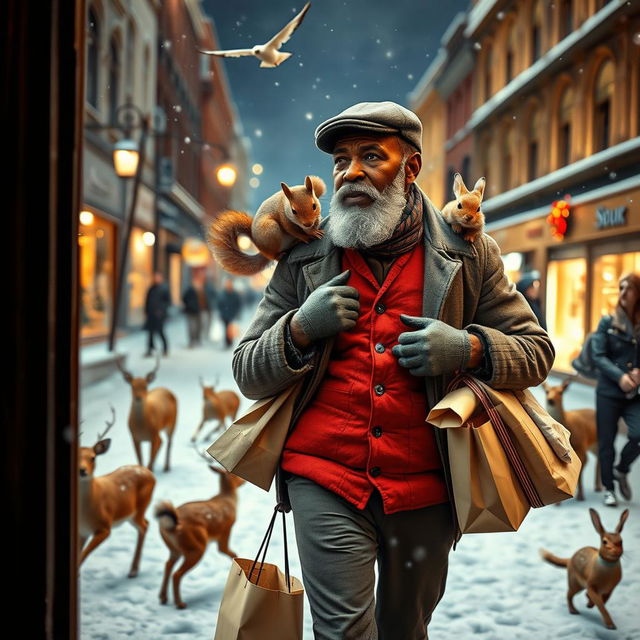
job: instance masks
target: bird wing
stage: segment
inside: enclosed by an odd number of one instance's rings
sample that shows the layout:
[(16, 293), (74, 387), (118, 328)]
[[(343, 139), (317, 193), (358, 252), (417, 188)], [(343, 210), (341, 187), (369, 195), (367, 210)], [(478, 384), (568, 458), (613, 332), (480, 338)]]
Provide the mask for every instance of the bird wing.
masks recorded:
[(270, 40), (266, 44), (265, 46), (279, 48), (289, 40), (291, 36), (301, 23), (305, 15), (309, 8), (311, 3), (307, 2), (299, 14), (292, 19), (283, 29)]
[(253, 50), (251, 49), (245, 49), (223, 50), (208, 50), (198, 49), (202, 54), (218, 56), (227, 57), (239, 57), (243, 56), (254, 55)]

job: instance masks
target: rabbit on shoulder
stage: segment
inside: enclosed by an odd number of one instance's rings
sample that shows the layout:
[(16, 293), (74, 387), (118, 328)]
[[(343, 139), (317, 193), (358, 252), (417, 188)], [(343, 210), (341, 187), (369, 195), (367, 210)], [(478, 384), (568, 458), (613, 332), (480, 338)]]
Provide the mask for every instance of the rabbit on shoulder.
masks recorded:
[(462, 233), (465, 240), (473, 243), (483, 231), (485, 219), (481, 209), (482, 200), (487, 179), (481, 176), (475, 184), (473, 190), (469, 191), (466, 187), (460, 173), (455, 173), (453, 189), (456, 199), (445, 204), (441, 211), (444, 218), (456, 233)]

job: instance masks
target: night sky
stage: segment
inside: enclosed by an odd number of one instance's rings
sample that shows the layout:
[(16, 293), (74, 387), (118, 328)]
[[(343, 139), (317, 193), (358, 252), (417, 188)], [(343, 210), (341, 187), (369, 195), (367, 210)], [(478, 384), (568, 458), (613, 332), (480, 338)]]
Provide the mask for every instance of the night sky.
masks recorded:
[[(251, 192), (253, 208), (279, 188), (279, 183), (301, 184), (308, 173), (319, 175), (327, 182), (328, 192), (322, 200), (324, 217), (328, 212), (328, 202), (331, 192), (331, 157), (315, 148), (313, 133), (319, 123), (357, 102), (391, 100), (408, 106), (408, 96), (438, 52), (442, 36), (456, 14), (469, 6), (469, 0), (314, 0), (302, 23), (280, 50), (294, 54), (277, 68), (259, 68), (260, 61), (256, 57), (223, 58), (232, 93), (245, 133), (251, 140), (250, 160), (264, 165), (259, 187)], [(203, 9), (213, 19), (222, 49), (247, 48), (266, 42), (300, 11), (305, 3), (280, 0), (237, 0), (233, 3), (216, 0), (203, 0)]]

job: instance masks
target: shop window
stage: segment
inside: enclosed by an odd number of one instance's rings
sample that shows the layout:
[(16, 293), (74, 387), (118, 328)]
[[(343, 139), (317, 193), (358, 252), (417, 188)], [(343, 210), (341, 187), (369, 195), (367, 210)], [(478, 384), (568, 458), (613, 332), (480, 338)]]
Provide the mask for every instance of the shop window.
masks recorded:
[(573, 18), (573, 4), (572, 0), (561, 0), (560, 7), (560, 39), (567, 37), (573, 30), (574, 23)]
[(631, 272), (640, 273), (640, 251), (622, 253), (615, 253), (599, 256), (593, 262), (593, 268), (592, 279), (593, 285), (591, 315), (591, 327), (594, 331), (601, 317), (613, 313), (618, 299), (618, 284), (621, 277)]
[(541, 54), (542, 15), (542, 4), (540, 0), (535, 4), (533, 15), (531, 30), (531, 63), (533, 63), (540, 58)]
[(511, 252), (506, 254), (501, 255), (505, 274), (510, 283), (517, 284), (521, 277), (523, 272), (527, 270), (526, 265), (529, 254), (520, 252)]
[(152, 282), (153, 248), (148, 242), (145, 230), (134, 226), (131, 234), (129, 251), (130, 267), (127, 277), (128, 289), (128, 325), (133, 326), (141, 326), (144, 322), (144, 306), (147, 292)]
[(610, 130), (611, 114), (611, 105), (614, 86), (614, 63), (609, 59), (603, 62), (597, 74), (594, 93), (594, 109), (593, 120), (594, 142), (594, 151), (600, 151), (609, 147), (611, 134)]
[(181, 305), (182, 277), (182, 262), (180, 254), (172, 253), (169, 256), (169, 284), (172, 303), (178, 307)]
[(99, 62), (100, 38), (100, 27), (96, 12), (93, 7), (90, 7), (88, 13), (87, 55), (87, 81), (86, 96), (87, 100), (94, 108), (98, 109), (98, 84)]
[(548, 265), (546, 287), (546, 317), (549, 334), (556, 351), (556, 356), (554, 364), (555, 369), (568, 372), (572, 372), (571, 361), (580, 353), (585, 335), (585, 298), (586, 288), (587, 262), (585, 258), (566, 259), (549, 261)]
[(89, 211), (82, 211), (80, 217), (79, 234), (78, 238), (79, 250), (80, 314), (81, 338), (87, 338), (106, 335), (109, 329), (113, 310), (114, 225)]
[(539, 150), (540, 128), (540, 119), (539, 110), (535, 109), (530, 115), (529, 128), (529, 139), (527, 149), (528, 180), (532, 181), (538, 177), (539, 173)]

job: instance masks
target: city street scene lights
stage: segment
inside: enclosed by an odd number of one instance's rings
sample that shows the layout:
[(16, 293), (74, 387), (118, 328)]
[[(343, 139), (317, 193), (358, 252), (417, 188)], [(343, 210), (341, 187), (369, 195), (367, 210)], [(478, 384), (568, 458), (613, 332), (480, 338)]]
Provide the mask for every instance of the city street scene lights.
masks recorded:
[(128, 178), (135, 177), (139, 161), (139, 148), (137, 143), (133, 140), (129, 138), (124, 138), (113, 145), (113, 161), (116, 174), (122, 178)]
[(229, 187), (233, 186), (235, 182), (237, 177), (237, 173), (236, 169), (232, 165), (227, 163), (222, 165), (217, 168), (216, 173), (216, 177), (218, 181), (222, 186)]

